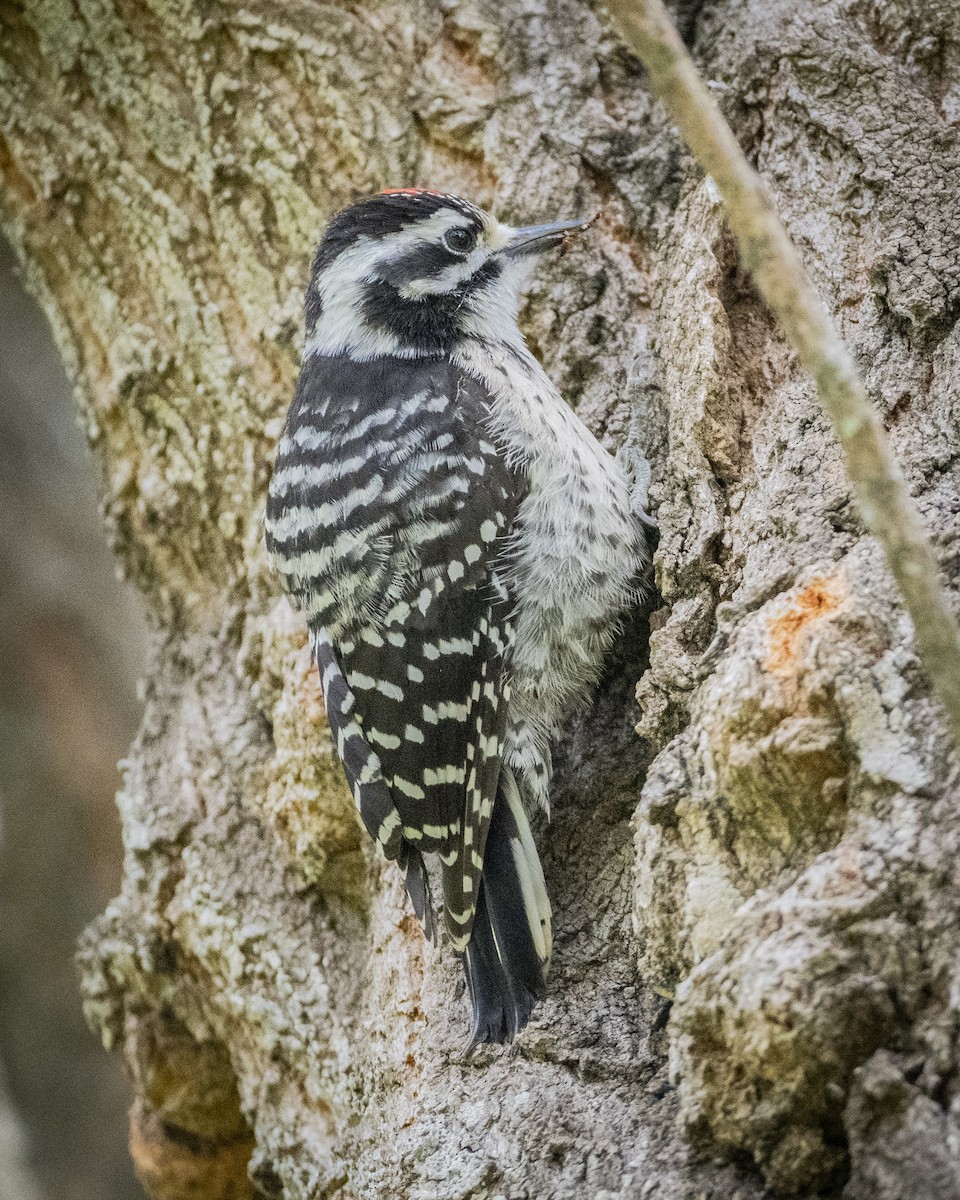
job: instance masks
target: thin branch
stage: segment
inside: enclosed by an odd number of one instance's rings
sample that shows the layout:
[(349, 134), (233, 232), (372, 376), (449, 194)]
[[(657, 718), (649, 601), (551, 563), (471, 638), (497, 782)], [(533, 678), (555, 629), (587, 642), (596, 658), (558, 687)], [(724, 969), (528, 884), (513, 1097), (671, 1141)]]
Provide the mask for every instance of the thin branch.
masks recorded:
[(769, 307), (777, 314), (801, 361), (814, 378), (822, 402), (845, 451), (847, 467), (864, 521), (883, 546), (912, 620), (922, 664), (948, 715), (956, 748), (960, 751), (960, 630), (938, 572), (937, 560), (885, 434), (851, 356), (811, 282), (761, 180), (746, 159), (732, 131), (705, 86), (660, 0), (607, 0), (609, 10), (625, 39), (646, 65), (653, 88), (702, 166), (713, 177), (721, 196), (744, 263)]

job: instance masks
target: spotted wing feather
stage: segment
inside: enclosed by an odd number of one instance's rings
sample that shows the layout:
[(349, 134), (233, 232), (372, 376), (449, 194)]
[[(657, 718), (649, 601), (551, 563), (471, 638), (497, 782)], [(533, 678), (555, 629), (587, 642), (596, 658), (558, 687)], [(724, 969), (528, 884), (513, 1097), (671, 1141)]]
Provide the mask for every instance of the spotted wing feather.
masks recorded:
[(268, 545), (295, 601), (305, 612), (319, 653), (334, 686), (327, 708), (348, 704), (348, 712), (331, 711), (342, 758), (367, 828), (395, 856), (436, 850), (443, 862), (445, 911), (455, 945), (462, 950), (469, 938), (500, 765), (508, 688), (511, 600), (494, 568), (509, 535), (524, 481), (511, 471), (486, 427), (486, 398), (480, 386), (446, 361), (379, 360), (368, 364), (323, 359), (304, 372), (281, 445), (268, 505)]

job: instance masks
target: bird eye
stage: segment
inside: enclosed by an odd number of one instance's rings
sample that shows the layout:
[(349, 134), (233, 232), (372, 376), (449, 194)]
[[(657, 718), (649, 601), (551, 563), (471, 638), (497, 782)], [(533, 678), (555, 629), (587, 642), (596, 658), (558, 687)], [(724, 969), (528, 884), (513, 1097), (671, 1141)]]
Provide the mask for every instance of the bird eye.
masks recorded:
[(458, 254), (467, 254), (473, 249), (476, 243), (476, 233), (464, 227), (454, 227), (447, 231), (443, 239), (447, 248)]

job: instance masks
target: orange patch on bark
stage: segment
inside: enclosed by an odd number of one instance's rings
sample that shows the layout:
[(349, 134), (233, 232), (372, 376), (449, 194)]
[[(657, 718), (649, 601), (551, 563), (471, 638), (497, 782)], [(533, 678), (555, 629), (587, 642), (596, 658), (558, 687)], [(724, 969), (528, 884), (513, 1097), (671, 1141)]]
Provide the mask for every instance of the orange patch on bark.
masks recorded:
[(832, 617), (843, 607), (848, 597), (843, 577), (839, 574), (834, 576), (816, 576), (793, 599), (789, 608), (771, 620), (767, 629), (768, 652), (764, 665), (767, 670), (779, 676), (796, 673), (798, 651), (802, 638), (814, 622)]
[(295, 663), (298, 675), (296, 688), (303, 715), (310, 723), (326, 724), (326, 716), (320, 676), (308, 646), (304, 645), (298, 655)]

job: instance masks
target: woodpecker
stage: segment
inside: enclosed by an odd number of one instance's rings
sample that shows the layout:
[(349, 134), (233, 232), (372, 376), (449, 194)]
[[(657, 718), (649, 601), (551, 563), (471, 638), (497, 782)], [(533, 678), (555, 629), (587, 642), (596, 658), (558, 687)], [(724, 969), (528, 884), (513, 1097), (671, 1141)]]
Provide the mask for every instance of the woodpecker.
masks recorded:
[(548, 806), (552, 741), (566, 712), (594, 685), (646, 558), (645, 538), (625, 472), (572, 412), (526, 345), (516, 320), (523, 288), (535, 259), (590, 223), (572, 220), (512, 229), (462, 198), (426, 189), (393, 189), (356, 202), (331, 218), (315, 255), (305, 303), (306, 339), (299, 381), (277, 452), (267, 503), (266, 544), (292, 603), (305, 614), (331, 731), (362, 821), (388, 859), (398, 862), (416, 915), (431, 941), (436, 933), (425, 855), (439, 858), (445, 927), (463, 963), (474, 1016), (467, 1054), (482, 1042), (511, 1042), (543, 995), (551, 948), (551, 909), (528, 813)]

